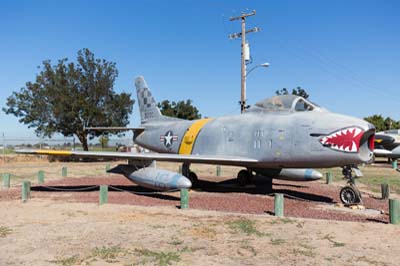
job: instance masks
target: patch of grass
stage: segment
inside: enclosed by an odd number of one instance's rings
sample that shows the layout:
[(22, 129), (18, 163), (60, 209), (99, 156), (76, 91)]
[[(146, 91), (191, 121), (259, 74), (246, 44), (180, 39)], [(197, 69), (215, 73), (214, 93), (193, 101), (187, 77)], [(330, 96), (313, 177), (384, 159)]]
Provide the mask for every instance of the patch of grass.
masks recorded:
[(293, 254), (298, 255), (309, 257), (315, 258), (316, 254), (314, 251), (315, 248), (311, 246), (306, 244), (303, 239), (298, 244), (299, 247), (294, 248), (292, 251)]
[(203, 225), (200, 227), (196, 227), (191, 229), (190, 232), (192, 234), (195, 236), (202, 238), (214, 239), (216, 237), (217, 233), (217, 231), (209, 225), (208, 227)]
[(291, 219), (287, 218), (278, 218), (274, 219), (269, 222), (271, 225), (284, 224), (288, 224), (295, 223), (295, 221)]
[(300, 255), (308, 257), (311, 257), (313, 258), (317, 255), (313, 252), (313, 250), (306, 249), (302, 249), (296, 248), (292, 250), (292, 253), (296, 255)]
[(241, 246), (239, 247), (241, 248), (248, 251), (252, 253), (253, 256), (256, 256), (257, 254), (257, 252), (253, 246), (251, 245), (250, 244), (248, 240), (244, 240), (246, 241), (243, 241)]
[(334, 237), (328, 234), (326, 235), (321, 239), (323, 239), (327, 240), (333, 244), (333, 247), (341, 247), (345, 246), (345, 243), (338, 242), (334, 240)]
[(183, 244), (185, 242), (182, 240), (180, 240), (176, 238), (174, 238), (169, 242), (167, 242), (168, 244), (176, 246)]
[(119, 246), (106, 247), (104, 246), (102, 247), (97, 247), (93, 249), (91, 253), (91, 257), (101, 258), (102, 259), (108, 262), (115, 262), (118, 256), (123, 255), (124, 255), (128, 252)]
[(285, 243), (287, 242), (283, 239), (273, 239), (273, 237), (270, 241), (271, 244), (274, 245), (280, 245)]
[(135, 252), (140, 254), (141, 255), (151, 259), (156, 265), (163, 266), (170, 265), (174, 262), (179, 262), (180, 260), (180, 256), (178, 253), (174, 252), (161, 252), (163, 251), (157, 252), (146, 249), (135, 249)]
[(60, 258), (56, 260), (48, 261), (51, 263), (53, 263), (57, 265), (66, 266), (70, 266), (78, 264), (81, 260), (78, 255), (72, 255), (74, 256), (64, 258)]
[(163, 229), (166, 227), (162, 225), (151, 225), (149, 226), (153, 229)]
[(325, 260), (329, 262), (333, 262), (334, 260), (334, 258), (330, 257), (326, 258), (324, 258)]
[(1, 226), (0, 229), (0, 237), (6, 237), (6, 236), (11, 234), (14, 231), (10, 228), (5, 226)]
[(242, 233), (248, 235), (255, 235), (261, 237), (261, 236), (265, 236), (268, 234), (259, 231), (257, 230), (255, 225), (255, 221), (254, 221), (247, 219), (238, 219), (240, 220), (236, 220), (228, 222), (227, 222), (230, 228), (231, 229), (235, 231), (237, 233)]
[(385, 266), (389, 265), (388, 264), (381, 262), (370, 259), (364, 256), (356, 258), (356, 261), (359, 262), (364, 262), (368, 264), (369, 265)]
[(305, 222), (304, 221), (302, 222), (298, 222), (296, 226), (298, 228), (304, 228)]

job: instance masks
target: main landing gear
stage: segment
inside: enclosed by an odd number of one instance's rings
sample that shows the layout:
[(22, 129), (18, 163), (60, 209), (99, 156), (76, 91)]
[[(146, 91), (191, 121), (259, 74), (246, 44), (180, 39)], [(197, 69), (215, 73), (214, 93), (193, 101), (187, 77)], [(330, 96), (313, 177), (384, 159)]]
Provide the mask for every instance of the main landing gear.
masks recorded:
[(362, 203), (362, 199), (360, 191), (358, 189), (355, 184), (355, 180), (353, 176), (352, 175), (352, 167), (350, 166), (344, 166), (342, 172), (344, 176), (345, 179), (347, 179), (347, 185), (340, 190), (340, 199), (344, 205), (350, 205)]
[(198, 178), (195, 172), (191, 171), (190, 170), (190, 163), (186, 162), (184, 162), (182, 166), (182, 175), (186, 177), (191, 181), (192, 185), (192, 187), (195, 187), (197, 185), (198, 179)]
[(253, 176), (251, 171), (249, 170), (240, 170), (237, 176), (237, 183), (240, 184), (238, 185), (243, 187), (245, 186), (252, 183)]

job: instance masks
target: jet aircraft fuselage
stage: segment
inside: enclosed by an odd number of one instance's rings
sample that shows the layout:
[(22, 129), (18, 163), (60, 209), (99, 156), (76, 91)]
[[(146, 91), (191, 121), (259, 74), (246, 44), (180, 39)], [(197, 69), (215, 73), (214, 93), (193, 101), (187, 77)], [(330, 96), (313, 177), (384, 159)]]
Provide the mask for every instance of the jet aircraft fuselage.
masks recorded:
[(256, 104), (243, 114), (216, 118), (208, 118), (191, 121), (163, 117), (159, 119), (144, 121), (141, 126), (146, 129), (135, 137), (135, 142), (144, 147), (160, 153), (190, 154), (204, 156), (210, 155), (217, 156), (231, 156), (256, 159), (257, 163), (247, 166), (251, 169), (262, 168), (315, 168), (354, 165), (371, 161), (373, 154), (373, 147), (374, 127), (366, 121), (351, 117), (330, 112), (311, 103), (299, 96), (285, 95), (283, 96), (276, 96)]

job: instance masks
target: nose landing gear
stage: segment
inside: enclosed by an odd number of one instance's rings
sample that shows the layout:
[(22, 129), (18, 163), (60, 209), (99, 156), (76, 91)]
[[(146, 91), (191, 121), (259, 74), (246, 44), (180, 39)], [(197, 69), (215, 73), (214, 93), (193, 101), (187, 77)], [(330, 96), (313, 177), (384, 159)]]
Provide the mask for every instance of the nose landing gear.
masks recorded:
[(188, 162), (184, 162), (182, 166), (182, 175), (186, 177), (190, 180), (192, 184), (192, 188), (195, 188), (198, 184), (198, 178), (195, 172), (191, 171), (190, 168), (190, 163)]
[(340, 199), (344, 205), (350, 205), (362, 203), (362, 198), (361, 193), (357, 187), (355, 183), (355, 180), (352, 174), (352, 166), (344, 166), (342, 172), (344, 176), (345, 179), (347, 179), (347, 185), (340, 190)]

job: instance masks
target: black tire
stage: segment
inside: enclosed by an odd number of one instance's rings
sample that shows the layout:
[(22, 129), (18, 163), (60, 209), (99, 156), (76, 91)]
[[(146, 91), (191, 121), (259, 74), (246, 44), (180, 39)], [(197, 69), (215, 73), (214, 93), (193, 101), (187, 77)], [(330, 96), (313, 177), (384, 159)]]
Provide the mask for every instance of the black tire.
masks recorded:
[(237, 176), (237, 181), (238, 185), (243, 187), (250, 183), (251, 179), (251, 174), (246, 170), (240, 170)]
[(198, 182), (198, 178), (195, 172), (190, 171), (188, 177), (188, 178), (191, 182), (192, 183), (192, 187), (196, 187), (196, 186)]
[(359, 193), (356, 189), (351, 186), (344, 186), (340, 191), (340, 200), (341, 200), (343, 204), (347, 205), (356, 204), (360, 203), (360, 198)]

